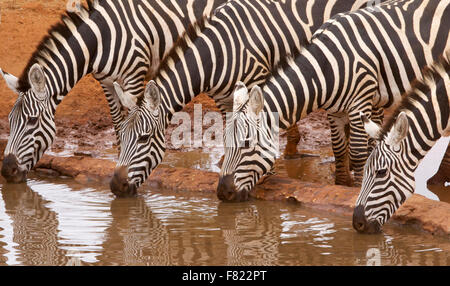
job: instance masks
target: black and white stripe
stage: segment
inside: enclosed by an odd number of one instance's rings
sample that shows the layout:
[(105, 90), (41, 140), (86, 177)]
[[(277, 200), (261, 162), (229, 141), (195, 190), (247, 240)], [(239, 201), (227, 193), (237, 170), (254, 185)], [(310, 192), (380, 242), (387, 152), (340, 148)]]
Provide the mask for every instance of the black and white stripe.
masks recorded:
[(122, 1), (112, 0), (95, 0), (88, 3), (88, 7), (75, 12), (68, 12), (62, 19), (60, 23), (51, 28), (30, 59), (21, 77), (17, 78), (0, 70), (8, 85), (19, 97), (10, 115), (11, 132), (5, 154), (11, 164), (15, 162), (12, 173), (25, 173), (31, 169), (53, 142), (55, 135), (54, 115), (57, 106), (80, 79), (90, 72), (100, 82), (108, 101), (116, 133), (123, 119), (120, 102), (115, 93), (113, 83), (118, 81), (128, 98), (132, 99), (143, 92), (145, 78), (152, 76), (160, 62), (189, 24), (193, 23), (204, 15), (208, 15), (218, 6), (226, 2), (223, 0), (126, 0)]
[[(161, 102), (159, 109), (159, 118), (144, 117), (149, 112), (137, 112), (142, 106), (130, 104), (129, 108), (137, 110), (131, 112), (133, 117), (140, 113), (147, 126), (154, 126), (164, 129), (150, 131), (160, 137), (174, 113), (180, 110), (198, 94), (205, 93), (212, 97), (222, 112), (230, 111), (232, 107), (231, 93), (237, 81), (241, 81), (250, 86), (263, 82), (270, 71), (280, 60), (301, 47), (322, 24), (333, 15), (340, 12), (354, 10), (365, 5), (369, 1), (334, 1), (324, 0), (308, 1), (302, 0), (270, 1), (237, 0), (229, 2), (215, 11), (212, 16), (199, 21), (188, 29), (186, 33), (163, 61), (154, 81), (154, 90), (160, 94)], [(140, 186), (162, 159), (165, 144), (164, 140), (154, 144), (137, 144), (141, 137), (148, 138), (149, 130), (144, 133), (138, 132), (141, 127), (136, 127), (137, 121), (129, 120), (127, 124), (122, 125), (125, 136), (121, 137), (121, 153), (118, 165), (121, 171), (116, 173), (121, 175), (122, 186), (128, 182), (132, 189)], [(159, 151), (151, 150), (152, 146), (162, 146)], [(139, 166), (139, 172), (135, 171), (135, 166)], [(129, 176), (123, 176), (127, 171)]]
[[(375, 110), (379, 115), (379, 110), (390, 106), (399, 101), (403, 92), (409, 89), (413, 80), (420, 77), (422, 68), (430, 64), (450, 46), (449, 28), (448, 21), (450, 14), (449, 0), (404, 1), (390, 1), (374, 9), (364, 9), (340, 15), (327, 22), (313, 37), (311, 43), (302, 49), (298, 56), (290, 58), (283, 64), (268, 78), (263, 87), (262, 94), (265, 104), (264, 112), (268, 112), (269, 126), (277, 124), (271, 115), (278, 114), (280, 128), (286, 129), (311, 112), (318, 109), (324, 109), (329, 112), (336, 160), (336, 168), (341, 170), (343, 166), (354, 168), (356, 184), (362, 180), (363, 167), (368, 155), (368, 137), (359, 114), (364, 113), (368, 118)], [(248, 154), (237, 148), (227, 148), (221, 176), (235, 176), (233, 184), (228, 184), (238, 192), (248, 189), (249, 177), (254, 187), (259, 178), (269, 172), (274, 163), (275, 157), (259, 157), (251, 152), (252, 159), (238, 156), (232, 153)], [(347, 140), (345, 129), (346, 123), (350, 123), (349, 140)], [(244, 185), (235, 177), (238, 173), (242, 178), (246, 178)], [(341, 173), (337, 172), (337, 176), (349, 175), (349, 171)], [(345, 155), (349, 148), (349, 162)], [(224, 133), (235, 138), (234, 134)]]
[(424, 79), (415, 83), (412, 90), (405, 94), (402, 102), (390, 121), (382, 129), (365, 118), (366, 130), (379, 141), (364, 167), (364, 174), (361, 191), (356, 203), (353, 219), (353, 227), (360, 232), (377, 232), (403, 203), (414, 193), (415, 187), (414, 172), (426, 154), (439, 139), (450, 134), (450, 72), (449, 51), (447, 58), (443, 58), (424, 72)]

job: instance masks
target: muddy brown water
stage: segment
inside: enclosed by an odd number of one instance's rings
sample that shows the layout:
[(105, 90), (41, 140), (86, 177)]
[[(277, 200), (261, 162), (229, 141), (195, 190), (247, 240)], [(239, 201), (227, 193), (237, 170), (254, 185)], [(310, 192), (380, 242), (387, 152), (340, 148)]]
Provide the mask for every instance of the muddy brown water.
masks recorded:
[(254, 201), (236, 204), (221, 203), (212, 195), (193, 196), (161, 190), (142, 189), (139, 197), (131, 199), (115, 199), (104, 185), (87, 187), (64, 178), (48, 180), (31, 176), (27, 184), (17, 185), (6, 184), (0, 178), (0, 265), (450, 265), (450, 239), (436, 237), (410, 227), (388, 224), (382, 234), (370, 236), (357, 234), (352, 228), (350, 218), (333, 215), (308, 209), (293, 203)]

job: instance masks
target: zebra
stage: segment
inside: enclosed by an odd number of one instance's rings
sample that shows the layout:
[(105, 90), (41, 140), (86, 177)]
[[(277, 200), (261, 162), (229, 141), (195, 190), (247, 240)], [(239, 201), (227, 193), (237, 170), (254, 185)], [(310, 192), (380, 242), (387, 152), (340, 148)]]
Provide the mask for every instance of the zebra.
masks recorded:
[[(430, 64), (448, 49), (450, 42), (448, 20), (450, 16), (449, 0), (409, 1), (388, 1), (373, 10), (368, 8), (340, 15), (327, 22), (313, 37), (310, 44), (302, 48), (298, 54), (290, 57), (276, 69), (271, 76), (267, 78), (262, 88), (252, 89), (249, 96), (247, 87), (241, 84), (236, 86), (235, 97), (241, 97), (233, 112), (242, 114), (230, 116), (224, 135), (227, 146), (219, 180), (218, 191), (231, 199), (245, 199), (261, 177), (271, 171), (275, 161), (276, 153), (272, 149), (277, 146), (276, 137), (268, 130), (278, 126), (282, 129), (287, 128), (314, 110), (321, 109), (327, 110), (332, 132), (332, 141), (336, 159), (336, 169), (338, 169), (339, 158), (343, 158), (349, 145), (351, 164), (355, 172), (355, 181), (362, 178), (362, 170), (367, 157), (368, 139), (360, 116), (361, 112), (369, 118), (371, 113), (398, 103), (404, 91), (409, 89), (412, 81), (420, 76), (422, 68)], [(253, 115), (246, 106), (254, 102), (263, 103), (262, 112), (267, 115), (265, 120), (259, 119), (260, 126), (254, 126), (258, 122), (250, 119)], [(235, 126), (243, 123), (242, 129), (258, 131), (259, 136), (254, 137), (251, 144), (238, 145), (244, 139)], [(344, 127), (346, 122), (350, 122), (349, 143), (347, 141)], [(430, 41), (423, 39), (424, 34)], [(254, 97), (258, 100), (249, 100)]]
[(357, 200), (353, 215), (353, 228), (362, 233), (375, 233), (380, 232), (382, 227), (402, 204), (414, 193), (415, 187), (414, 172), (426, 154), (441, 137), (450, 136), (450, 51), (445, 56), (424, 71), (424, 78), (414, 83), (412, 89), (405, 94), (401, 103), (389, 122), (382, 128), (372, 122), (366, 117), (362, 115), (366, 131), (378, 142), (374, 150), (369, 157), (364, 169), (364, 176), (361, 190)]
[[(327, 19), (340, 12), (354, 10), (365, 6), (369, 1), (342, 1), (338, 2), (325, 0), (307, 1), (303, 0), (269, 1), (236, 0), (228, 2), (219, 8), (209, 17), (204, 17), (189, 27), (162, 62), (156, 75), (146, 86), (146, 92), (135, 102), (123, 99), (122, 104), (130, 110), (128, 117), (120, 126), (120, 134), (121, 150), (114, 176), (110, 183), (111, 190), (117, 196), (134, 196), (142, 183), (147, 179), (153, 169), (162, 161), (166, 147), (165, 143), (164, 132), (174, 113), (179, 111), (199, 93), (205, 93), (214, 99), (220, 111), (224, 113), (232, 108), (231, 96), (234, 85), (238, 80), (250, 85), (262, 83), (276, 63), (299, 48)], [(116, 86), (118, 95), (124, 94), (118, 82)]]
[(188, 26), (204, 15), (208, 15), (218, 6), (224, 4), (227, 0), (173, 0), (169, 1), (137, 0), (116, 1), (112, 0), (96, 0), (88, 2), (88, 7), (80, 6), (78, 11), (69, 11), (62, 18), (60, 22), (51, 28), (36, 49), (19, 79), (4, 71), (0, 71), (8, 87), (19, 96), (9, 115), (10, 135), (5, 152), (2, 173), (8, 182), (17, 183), (25, 181), (27, 174), (51, 145), (55, 137), (56, 130), (54, 121), (56, 107), (79, 80), (87, 74), (91, 74), (100, 82), (107, 99), (115, 131), (118, 133), (118, 125), (123, 120), (122, 107), (116, 94), (113, 83), (118, 82), (123, 86), (127, 97), (132, 100), (144, 90), (143, 84), (145, 79), (151, 78), (162, 59)]

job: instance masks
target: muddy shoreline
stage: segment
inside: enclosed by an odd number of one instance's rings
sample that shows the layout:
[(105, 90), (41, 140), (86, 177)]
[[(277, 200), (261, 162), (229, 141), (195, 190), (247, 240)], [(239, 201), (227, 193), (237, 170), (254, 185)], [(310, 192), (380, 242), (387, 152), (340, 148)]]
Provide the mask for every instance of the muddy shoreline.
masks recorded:
[[(359, 188), (355, 188), (332, 185), (324, 183), (318, 183), (306, 182), (282, 176), (271, 176), (258, 185), (251, 194), (252, 198), (271, 201), (293, 201), (308, 207), (348, 216), (351, 221), (354, 206), (359, 193)], [(82, 184), (99, 183), (108, 186), (116, 165), (115, 161), (84, 156), (77, 156), (63, 157), (44, 155), (33, 170), (38, 175), (49, 177), (67, 176)], [(415, 194), (397, 211), (389, 223), (397, 223), (411, 225), (419, 229), (435, 235), (450, 237), (450, 203), (434, 201), (419, 195)], [(218, 173), (185, 168), (168, 168), (161, 166), (154, 171), (141, 189), (153, 187), (177, 192), (210, 193), (216, 193), (218, 179)], [(6, 145), (6, 140), (0, 140), (0, 160), (2, 160), (3, 150)]]
[[(307, 182), (279, 176), (271, 176), (256, 188), (250, 195), (256, 199), (272, 201), (291, 201), (299, 203), (304, 206), (347, 216), (350, 220), (357, 197), (360, 189), (347, 187)], [(67, 176), (73, 178), (78, 182), (88, 184), (94, 182), (107, 185), (115, 168), (115, 162), (108, 160), (77, 156), (65, 158), (45, 155), (35, 168), (36, 173), (47, 176)], [(394, 223), (413, 226), (431, 234), (450, 238), (450, 204), (444, 202), (434, 201), (415, 194), (398, 210), (389, 223)], [(177, 192), (216, 193), (218, 178), (217, 173), (184, 168), (169, 168), (159, 167), (153, 173), (141, 189), (148, 187), (161, 188)]]

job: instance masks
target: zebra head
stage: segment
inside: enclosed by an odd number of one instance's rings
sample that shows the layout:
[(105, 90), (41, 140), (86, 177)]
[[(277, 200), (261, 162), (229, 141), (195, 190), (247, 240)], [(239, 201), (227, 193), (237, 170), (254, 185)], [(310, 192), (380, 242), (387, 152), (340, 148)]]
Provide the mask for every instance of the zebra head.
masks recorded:
[(129, 113), (127, 117), (119, 126), (119, 136), (121, 143), (121, 147), (119, 159), (114, 175), (110, 183), (111, 191), (118, 197), (126, 197), (136, 195), (138, 188), (148, 177), (153, 169), (157, 167), (163, 158), (166, 146), (165, 143), (165, 120), (161, 102), (161, 96), (159, 88), (154, 81), (150, 81), (147, 85), (143, 96), (138, 98), (136, 102), (130, 98), (125, 98), (124, 93), (116, 82), (115, 84), (116, 92), (120, 99), (123, 105), (129, 109)]
[(378, 141), (365, 166), (361, 190), (357, 200), (353, 216), (353, 226), (358, 232), (365, 233), (376, 233), (380, 232), (382, 227), (399, 207), (413, 194), (415, 188), (414, 173), (415, 168), (408, 165), (407, 148), (405, 139), (408, 134), (409, 127), (408, 118), (405, 112), (401, 112), (396, 119), (394, 124), (386, 135), (381, 135), (380, 127), (363, 116), (362, 117), (365, 127), (367, 133)]
[(243, 83), (239, 82), (236, 86), (234, 93), (233, 113), (227, 117), (225, 133), (225, 153), (224, 160), (222, 165), (217, 193), (219, 199), (226, 201), (240, 201), (247, 200), (249, 193), (261, 177), (270, 171), (275, 161), (276, 154), (273, 142), (273, 133), (268, 123), (267, 113), (263, 112), (264, 104), (264, 99), (262, 91), (258, 86), (253, 87), (249, 95), (247, 88)]
[(46, 149), (50, 147), (54, 139), (56, 133), (55, 120), (55, 106), (54, 97), (50, 96), (49, 88), (46, 84), (46, 77), (41, 66), (36, 63), (28, 70), (28, 82), (22, 82), (14, 76), (0, 69), (0, 73), (5, 80), (9, 88), (18, 95), (18, 97), (9, 115), (10, 135), (5, 151), (1, 174), (9, 183), (20, 183), (25, 181), (28, 173), (42, 156)]

